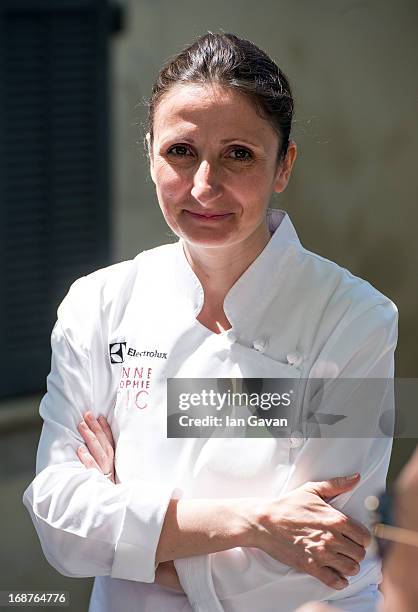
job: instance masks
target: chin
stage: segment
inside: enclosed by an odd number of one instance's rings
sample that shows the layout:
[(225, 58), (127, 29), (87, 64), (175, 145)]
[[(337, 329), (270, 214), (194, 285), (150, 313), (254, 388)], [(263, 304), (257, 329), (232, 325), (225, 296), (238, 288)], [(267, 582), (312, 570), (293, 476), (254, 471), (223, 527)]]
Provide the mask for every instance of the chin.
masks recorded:
[(219, 247), (226, 246), (234, 242), (231, 235), (215, 236), (203, 235), (192, 232), (182, 232), (181, 237), (187, 242), (194, 245), (204, 247)]
[(178, 235), (182, 237), (185, 241), (198, 246), (216, 247), (217, 246), (225, 246), (234, 242), (234, 238), (236, 238), (236, 232), (226, 228), (214, 230), (213, 228), (199, 229), (187, 227), (180, 227)]

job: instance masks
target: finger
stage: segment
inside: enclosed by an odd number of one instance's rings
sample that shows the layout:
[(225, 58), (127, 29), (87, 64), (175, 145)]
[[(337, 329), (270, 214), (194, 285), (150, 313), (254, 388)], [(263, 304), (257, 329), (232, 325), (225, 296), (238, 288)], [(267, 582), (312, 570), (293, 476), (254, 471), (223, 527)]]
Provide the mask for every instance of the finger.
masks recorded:
[(326, 566), (331, 568), (335, 570), (342, 576), (353, 576), (358, 574), (360, 570), (360, 566), (357, 562), (350, 558), (342, 554), (338, 553), (329, 553), (325, 558)]
[(341, 533), (345, 536), (361, 546), (366, 547), (370, 544), (371, 538), (370, 533), (365, 526), (358, 522), (353, 519), (350, 519), (344, 515), (340, 515), (343, 517), (340, 521), (341, 529)]
[(332, 546), (333, 550), (346, 556), (359, 563), (365, 559), (366, 553), (365, 548), (357, 543), (341, 534), (337, 534), (334, 544)]
[(95, 435), (100, 444), (107, 455), (113, 456), (113, 448), (110, 443), (107, 436), (102, 427), (102, 426), (91, 411), (87, 411), (84, 416), (84, 419), (88, 426)]
[(115, 446), (112, 432), (110, 426), (107, 421), (106, 418), (102, 415), (100, 415), (98, 419), (99, 422), (113, 450), (115, 449)]
[(98, 465), (92, 456), (89, 452), (86, 447), (83, 446), (79, 446), (76, 451), (78, 457), (81, 462), (87, 469), (93, 468), (98, 469), (96, 470), (101, 471), (100, 467)]
[(332, 568), (324, 566), (313, 570), (312, 575), (329, 587), (338, 590), (345, 588), (349, 584), (348, 581)]
[(325, 481), (319, 481), (308, 483), (309, 488), (312, 490), (323, 499), (328, 500), (336, 496), (349, 490), (358, 483), (360, 476), (359, 472), (352, 475), (332, 478)]
[(77, 427), (87, 446), (88, 450), (91, 454), (99, 466), (103, 471), (108, 471), (109, 459), (106, 454), (96, 436), (90, 429), (83, 420)]

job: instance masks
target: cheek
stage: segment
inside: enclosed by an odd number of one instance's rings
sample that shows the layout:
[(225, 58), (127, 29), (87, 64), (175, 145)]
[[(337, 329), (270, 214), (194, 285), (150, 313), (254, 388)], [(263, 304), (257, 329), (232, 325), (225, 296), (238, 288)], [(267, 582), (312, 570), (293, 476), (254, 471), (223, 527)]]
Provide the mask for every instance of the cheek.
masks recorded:
[(187, 188), (187, 181), (180, 174), (169, 167), (157, 167), (155, 170), (155, 182), (158, 193), (163, 200), (161, 204), (166, 205), (172, 203), (181, 198)]
[(251, 180), (241, 180), (234, 191), (236, 197), (240, 202), (245, 212), (247, 213), (247, 217), (256, 217), (265, 206), (267, 206), (270, 199), (270, 191), (265, 183), (263, 181), (261, 176), (259, 181), (256, 177), (252, 177)]

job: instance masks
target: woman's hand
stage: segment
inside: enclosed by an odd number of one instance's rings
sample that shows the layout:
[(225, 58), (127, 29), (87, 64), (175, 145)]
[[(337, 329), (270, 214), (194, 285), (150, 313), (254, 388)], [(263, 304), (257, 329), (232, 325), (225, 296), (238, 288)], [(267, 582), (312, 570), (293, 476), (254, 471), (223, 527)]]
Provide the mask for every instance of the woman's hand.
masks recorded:
[[(111, 429), (105, 417), (100, 415), (97, 420), (91, 411), (87, 411), (84, 415), (83, 421), (76, 427), (86, 443), (87, 447), (81, 446), (77, 450), (77, 455), (80, 461), (88, 468), (93, 468), (97, 469), (104, 474), (111, 474), (107, 477), (115, 484), (114, 452), (115, 446)], [(179, 581), (178, 575), (173, 561), (160, 562), (156, 570), (154, 583), (182, 592), (184, 591)]]
[(91, 411), (87, 411), (84, 415), (83, 421), (76, 427), (88, 447), (83, 446), (77, 447), (77, 455), (80, 461), (84, 464), (86, 468), (96, 468), (105, 475), (115, 484), (114, 453), (115, 446), (111, 429), (104, 416), (99, 416), (98, 420)]
[(251, 519), (254, 541), (248, 545), (258, 547), (275, 559), (298, 570), (312, 575), (330, 587), (336, 589), (345, 588), (349, 583), (343, 576), (352, 576), (358, 573), (360, 569), (359, 563), (365, 558), (365, 547), (370, 543), (370, 534), (364, 526), (348, 517), (328, 504), (325, 500), (351, 489), (359, 480), (358, 474), (353, 478), (337, 478), (322, 482), (309, 482), (278, 499), (260, 500), (261, 505)]

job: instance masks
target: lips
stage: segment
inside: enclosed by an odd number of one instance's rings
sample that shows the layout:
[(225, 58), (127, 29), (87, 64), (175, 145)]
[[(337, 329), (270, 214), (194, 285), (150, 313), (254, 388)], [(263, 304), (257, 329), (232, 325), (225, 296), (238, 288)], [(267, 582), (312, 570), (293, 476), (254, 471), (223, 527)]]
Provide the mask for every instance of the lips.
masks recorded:
[(205, 219), (215, 219), (213, 220), (229, 217), (232, 213), (227, 212), (205, 213), (198, 213), (186, 210), (187, 213), (196, 218)]

